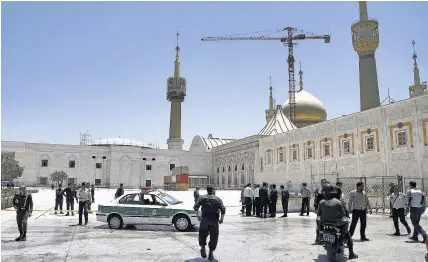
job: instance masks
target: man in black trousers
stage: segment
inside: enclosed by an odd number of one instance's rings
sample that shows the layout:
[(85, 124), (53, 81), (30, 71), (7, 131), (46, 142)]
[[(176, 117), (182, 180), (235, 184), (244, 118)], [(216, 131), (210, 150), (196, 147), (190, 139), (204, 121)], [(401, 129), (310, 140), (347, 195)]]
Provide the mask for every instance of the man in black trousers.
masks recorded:
[(267, 207), (269, 203), (269, 197), (268, 193), (267, 184), (268, 183), (264, 182), (263, 183), (262, 189), (261, 187), (259, 191), (260, 202), (261, 212), (260, 217), (262, 217), (266, 218), (267, 216)]
[(367, 196), (364, 190), (364, 182), (358, 182), (356, 186), (358, 186), (356, 190), (351, 191), (349, 195), (348, 210), (352, 211), (352, 218), (350, 227), (349, 231), (352, 237), (357, 223), (359, 219), (361, 223), (360, 226), (360, 233), (361, 241), (370, 241), (366, 236), (365, 231), (367, 223), (367, 213), (372, 214), (369, 201)]
[(281, 194), (281, 199), (283, 211), (284, 213), (282, 217), (287, 217), (288, 213), (288, 209), (289, 195), (289, 191), (286, 189), (285, 189), (284, 185), (282, 185), (280, 186)]
[(254, 193), (254, 199), (255, 213), (257, 217), (260, 217), (261, 212), (260, 207), (260, 197), (259, 193), (260, 189), (260, 187), (258, 184), (255, 186)]
[(252, 198), (253, 194), (252, 192), (251, 185), (249, 182), (244, 190), (244, 198), (245, 204), (246, 216), (251, 216), (252, 206)]
[(276, 189), (276, 185), (274, 183), (272, 186), (272, 189), (270, 193), (270, 217), (276, 217), (276, 206), (278, 198), (278, 193)]

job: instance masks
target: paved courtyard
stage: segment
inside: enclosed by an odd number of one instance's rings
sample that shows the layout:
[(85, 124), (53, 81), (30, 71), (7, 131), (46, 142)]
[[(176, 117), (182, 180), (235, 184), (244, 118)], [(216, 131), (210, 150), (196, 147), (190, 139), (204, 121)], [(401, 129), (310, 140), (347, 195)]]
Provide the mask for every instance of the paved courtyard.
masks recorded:
[[(78, 217), (66, 217), (48, 212), (35, 212), (30, 219), (26, 242), (15, 242), (14, 238), (18, 235), (13, 211), (2, 211), (1, 240), (2, 261), (143, 261), (206, 261), (199, 257), (199, 248), (197, 238), (197, 228), (191, 232), (179, 233), (173, 227), (161, 226), (139, 226), (130, 229), (112, 230), (105, 224), (96, 221), (95, 214), (90, 215), (88, 226), (68, 226), (77, 223)], [(288, 218), (262, 219), (251, 217), (240, 217), (238, 203), (239, 192), (217, 192), (228, 207), (224, 223), (220, 227), (220, 240), (215, 254), (217, 261), (327, 261), (324, 248), (313, 244), (315, 228), (315, 215), (311, 213), (311, 217), (300, 217), (296, 214), (291, 214)], [(372, 241), (360, 243), (356, 234), (355, 249), (360, 258), (352, 261), (392, 261), (422, 262), (427, 251), (423, 244), (408, 241), (406, 236), (392, 237), (393, 229), (392, 220), (386, 217), (372, 215), (368, 220), (367, 235)], [(50, 197), (54, 195), (53, 191), (45, 190), (34, 195), (35, 209), (52, 208)], [(114, 194), (114, 190), (98, 190), (95, 197), (103, 202), (109, 202)], [(191, 199), (193, 192), (172, 192), (171, 194), (182, 199)], [(424, 217), (421, 224), (428, 230), (428, 219)], [(356, 233), (360, 231), (357, 225)]]

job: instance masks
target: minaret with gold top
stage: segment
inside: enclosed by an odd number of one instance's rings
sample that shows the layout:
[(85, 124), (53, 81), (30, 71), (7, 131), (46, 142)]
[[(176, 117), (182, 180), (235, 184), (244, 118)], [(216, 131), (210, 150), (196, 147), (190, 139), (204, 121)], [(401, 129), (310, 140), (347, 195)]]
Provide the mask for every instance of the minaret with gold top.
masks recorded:
[(359, 60), (360, 97), (360, 107), (361, 111), (375, 108), (380, 106), (380, 100), (376, 65), (375, 52), (379, 45), (379, 38), (378, 23), (376, 20), (368, 18), (367, 5), (367, 1), (359, 1), (359, 6), (360, 20), (351, 26), (353, 47), (358, 54)]
[(269, 78), (270, 82), (270, 86), (269, 88), (270, 92), (269, 101), (269, 109), (265, 110), (266, 118), (266, 123), (269, 123), (272, 118), (273, 118), (274, 114), (274, 101), (272, 92), (271, 75)]
[(413, 85), (409, 87), (410, 97), (411, 98), (422, 95), (427, 94), (427, 82), (425, 82), (421, 83), (420, 80), (419, 70), (417, 62), (417, 56), (415, 48), (415, 41), (412, 42), (413, 48), (413, 52), (414, 70), (413, 68), (414, 76), (414, 85)]
[(179, 32), (177, 32), (177, 41), (175, 63), (174, 77), (169, 77), (167, 81), (167, 100), (171, 102), (170, 120), (169, 137), (167, 140), (168, 149), (173, 150), (181, 150), (184, 142), (181, 136), (181, 103), (183, 102), (186, 95), (186, 78), (180, 77), (179, 70), (180, 70), (179, 53), (180, 49), (178, 44), (179, 36)]

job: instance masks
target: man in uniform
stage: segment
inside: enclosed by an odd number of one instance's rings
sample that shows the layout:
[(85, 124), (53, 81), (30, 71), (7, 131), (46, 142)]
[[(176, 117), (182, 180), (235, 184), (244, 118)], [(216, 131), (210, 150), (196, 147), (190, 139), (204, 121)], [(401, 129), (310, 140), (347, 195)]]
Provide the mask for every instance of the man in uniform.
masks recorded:
[(63, 209), (64, 193), (62, 188), (62, 184), (59, 184), (59, 185), (56, 191), (55, 206), (55, 214), (57, 214), (58, 206), (60, 209), (60, 214), (63, 214)]
[(260, 188), (259, 193), (260, 198), (261, 212), (260, 217), (262, 217), (266, 218), (267, 214), (267, 207), (269, 203), (269, 197), (268, 193), (267, 184), (268, 183), (264, 182), (263, 181), (262, 188)]
[[(343, 205), (346, 217), (349, 219), (350, 217), (348, 210), (346, 208), (346, 204), (342, 196), (342, 183), (338, 181), (336, 184), (335, 191), (335, 198), (341, 201), (342, 205)], [(353, 259), (358, 258), (358, 257), (359, 256), (354, 253), (352, 236), (350, 234), (348, 230), (349, 222), (346, 225), (346, 233), (345, 235), (347, 239), (347, 244), (349, 251), (349, 259)]]
[[(214, 260), (213, 252), (216, 248), (218, 242), (219, 230), (219, 224), (223, 223), (224, 216), (226, 210), (221, 199), (214, 195), (214, 187), (209, 185), (207, 188), (207, 195), (202, 196), (198, 198), (198, 200), (194, 206), (194, 210), (197, 212), (202, 205), (202, 209), (201, 222), (199, 228), (199, 244), (201, 247), (200, 253), (203, 258), (207, 257), (205, 246), (206, 246), (206, 240), (209, 233), (210, 237), (210, 240), (208, 244), (209, 250), (208, 260)], [(221, 217), (219, 219), (219, 212), (221, 213)]]
[(77, 192), (77, 195), (79, 207), (79, 225), (82, 225), (82, 213), (84, 213), (85, 221), (85, 225), (87, 225), (88, 221), (88, 203), (91, 199), (91, 195), (90, 191), (87, 187), (86, 183), (84, 182), (83, 181), (81, 189)]
[(115, 194), (115, 199), (123, 195), (124, 193), (123, 184), (121, 183), (119, 188), (117, 190)]
[(69, 184), (67, 188), (64, 191), (66, 198), (66, 206), (67, 212), (65, 216), (69, 216), (69, 213), (71, 209), (71, 215), (74, 216), (74, 200), (75, 198), (77, 203), (78, 201), (74, 184)]
[(284, 213), (282, 217), (287, 217), (288, 213), (288, 209), (289, 195), (290, 197), (288, 189), (285, 189), (284, 185), (282, 185), (280, 186), (281, 194), (281, 199), (283, 211)]
[(13, 201), (14, 208), (16, 209), (17, 215), (16, 219), (18, 227), (20, 234), (21, 235), (14, 240), (16, 241), (26, 241), (27, 223), (28, 217), (32, 215), (31, 214), (33, 209), (33, 203), (31, 194), (27, 194), (25, 185), (21, 185), (19, 189), (19, 193), (15, 194)]
[(412, 181), (409, 184), (409, 188), (407, 192), (408, 201), (406, 210), (410, 212), (410, 218), (414, 228), (413, 235), (410, 239), (418, 242), (418, 234), (422, 235), (423, 238), (422, 243), (428, 243), (428, 239), (426, 233), (420, 224), (420, 219), (422, 215), (426, 209), (426, 200), (424, 195), (421, 190), (416, 188), (416, 182)]
[(348, 230), (348, 218), (347, 220), (345, 209), (341, 201), (336, 198), (337, 193), (335, 189), (332, 185), (328, 184), (329, 185), (324, 186), (323, 191), (324, 195), (324, 199), (319, 202), (317, 213), (318, 218), (320, 222), (320, 227), (326, 223), (334, 223), (335, 226), (339, 228), (341, 233), (341, 237), (340, 242), (343, 242), (342, 238), (347, 234)]

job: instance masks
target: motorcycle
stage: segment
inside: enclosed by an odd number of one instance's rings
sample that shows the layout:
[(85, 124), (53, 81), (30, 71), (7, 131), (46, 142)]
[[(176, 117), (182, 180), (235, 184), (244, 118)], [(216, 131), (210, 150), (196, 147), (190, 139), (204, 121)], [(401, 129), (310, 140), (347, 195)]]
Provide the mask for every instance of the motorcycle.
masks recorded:
[(325, 248), (327, 252), (328, 261), (331, 262), (335, 262), (337, 258), (337, 254), (343, 253), (344, 247), (343, 238), (342, 240), (341, 235), (340, 228), (336, 227), (333, 223), (326, 223), (321, 226), (320, 233), (320, 240), (322, 240)]

